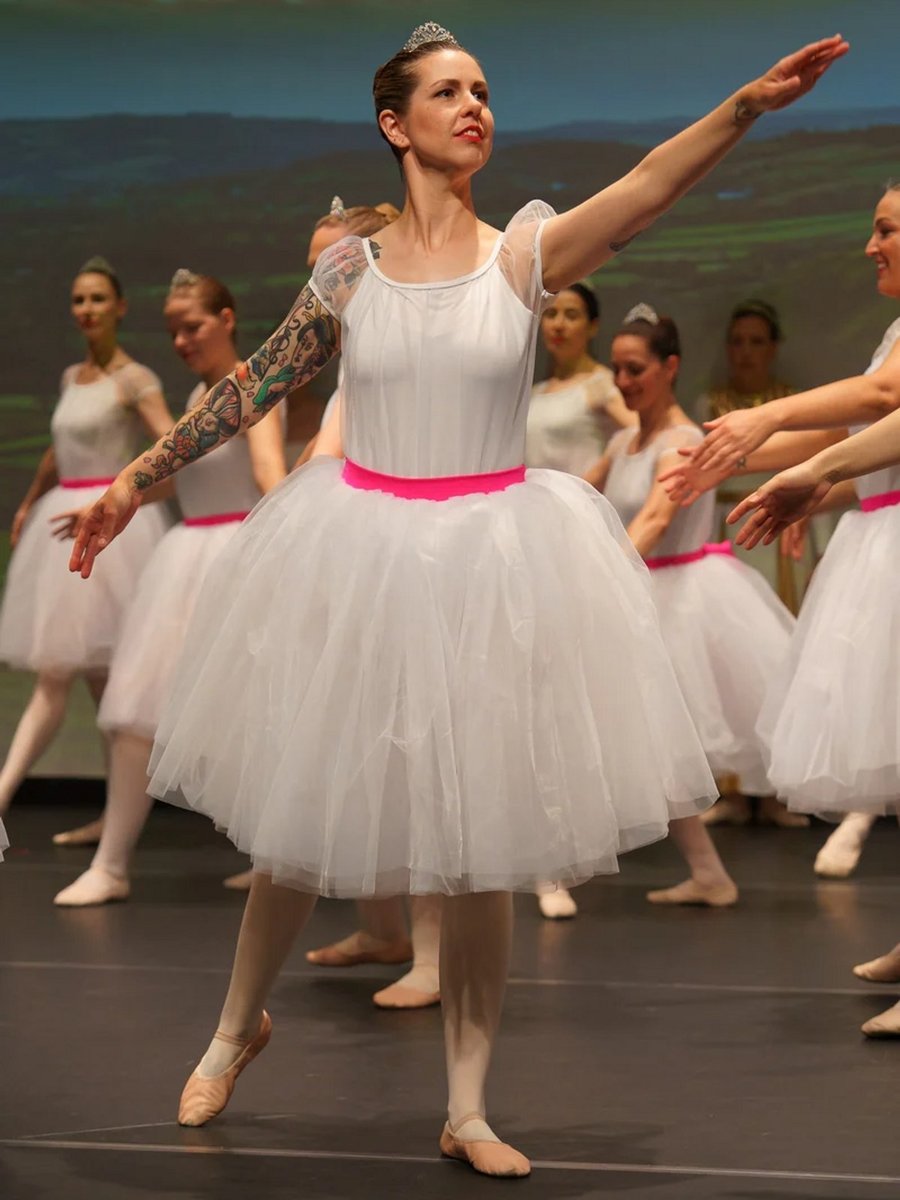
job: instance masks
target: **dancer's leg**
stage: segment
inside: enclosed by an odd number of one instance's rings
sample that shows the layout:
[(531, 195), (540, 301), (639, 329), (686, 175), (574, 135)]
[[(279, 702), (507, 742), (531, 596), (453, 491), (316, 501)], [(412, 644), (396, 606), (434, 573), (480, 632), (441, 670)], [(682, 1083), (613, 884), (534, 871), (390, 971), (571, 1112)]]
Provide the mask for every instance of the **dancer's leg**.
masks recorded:
[(450, 897), (444, 899), (440, 962), (444, 1032), (449, 1090), (448, 1127), (440, 1142), (443, 1152), (469, 1160), (475, 1168), (489, 1174), (526, 1174), (530, 1168), (524, 1157), (499, 1141), (485, 1120), (485, 1083), (494, 1040), (498, 1029), (509, 965), (513, 921), (512, 896), (495, 892)]
[(876, 818), (872, 814), (852, 812), (847, 814), (830, 835), (818, 853), (814, 866), (815, 873), (821, 876), (832, 878), (845, 878), (851, 875), (858, 864), (862, 848)]
[[(255, 872), (242, 921), (230, 983), (218, 1025), (218, 1031), (239, 1039), (250, 1039), (258, 1032), (267, 995), (296, 939), (315, 907), (316, 896), (272, 883), (270, 875)], [(214, 1037), (198, 1068), (198, 1074), (206, 1077), (218, 1074), (232, 1065), (239, 1052), (232, 1044)]]
[(73, 676), (39, 673), (32, 695), (18, 723), (4, 764), (0, 772), (0, 814), (6, 811), (15, 793), (33, 765), (52, 741), (62, 724)]
[(708, 831), (698, 815), (670, 821), (669, 831), (673, 841), (686, 861), (691, 871), (690, 879), (674, 887), (648, 893), (647, 898), (651, 903), (670, 904), (694, 904), (720, 907), (734, 904), (738, 896), (738, 889), (729, 875), (713, 843)]
[(72, 884), (56, 896), (55, 903), (61, 906), (78, 906), (95, 905), (126, 898), (129, 892), (128, 879), (130, 859), (154, 802), (147, 792), (147, 771), (152, 744), (150, 740), (122, 731), (110, 736), (109, 770), (106, 807), (100, 844), (89, 869)]
[(376, 1005), (383, 1008), (422, 1008), (438, 1003), (440, 998), (439, 966), (443, 896), (411, 896), (410, 903), (413, 961), (411, 969), (397, 981), (376, 993), (373, 998)]
[(306, 957), (309, 962), (323, 966), (346, 967), (370, 963), (397, 965), (409, 961), (413, 954), (413, 948), (407, 933), (404, 902), (400, 896), (359, 901), (358, 907), (361, 929), (332, 944), (308, 951)]
[[(81, 846), (94, 845), (99, 842), (103, 829), (103, 816), (100, 817), (82, 826), (55, 834), (52, 839), (54, 844), (62, 846)], [(99, 708), (108, 678), (108, 671), (86, 673), (85, 682), (96, 708)], [(109, 756), (109, 737), (103, 734), (104, 753), (106, 761), (106, 776), (109, 780), (110, 769)]]

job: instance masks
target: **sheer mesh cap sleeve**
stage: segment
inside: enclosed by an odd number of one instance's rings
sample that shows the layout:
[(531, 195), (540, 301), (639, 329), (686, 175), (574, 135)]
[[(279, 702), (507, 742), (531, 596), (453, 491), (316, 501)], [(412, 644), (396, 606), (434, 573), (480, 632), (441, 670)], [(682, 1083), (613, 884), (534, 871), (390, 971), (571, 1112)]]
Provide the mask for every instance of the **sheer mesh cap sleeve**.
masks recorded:
[(163, 393), (163, 386), (158, 376), (149, 368), (142, 364), (132, 361), (118, 371), (116, 377), (124, 402), (130, 407), (134, 407), (146, 396), (154, 392)]
[(332, 316), (339, 320), (368, 266), (362, 239), (356, 236), (348, 236), (327, 249), (318, 257), (309, 284), (310, 289)]
[(704, 438), (703, 431), (693, 424), (683, 424), (675, 426), (663, 431), (656, 439), (657, 459), (658, 461), (667, 456), (674, 456), (682, 448), (693, 448), (700, 444)]
[(607, 445), (606, 452), (610, 458), (615, 458), (627, 452), (628, 449), (636, 435), (636, 428), (628, 427), (620, 430), (611, 438)]
[(544, 223), (550, 218), (556, 215), (553, 209), (543, 201), (533, 200), (517, 212), (506, 227), (499, 256), (501, 269), (514, 294), (534, 314), (541, 313), (553, 297), (543, 287), (543, 269), (541, 257), (541, 235)]

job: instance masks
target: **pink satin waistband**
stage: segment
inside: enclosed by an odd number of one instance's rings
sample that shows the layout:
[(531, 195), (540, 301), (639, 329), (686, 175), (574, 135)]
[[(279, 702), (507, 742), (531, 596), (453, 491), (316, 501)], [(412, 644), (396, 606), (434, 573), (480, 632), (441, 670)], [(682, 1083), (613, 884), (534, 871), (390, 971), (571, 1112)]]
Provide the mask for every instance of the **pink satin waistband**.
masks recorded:
[(717, 543), (708, 543), (697, 550), (683, 554), (650, 558), (645, 560), (646, 566), (651, 570), (692, 563), (711, 555), (720, 555), (733, 556), (734, 552), (732, 543), (728, 540)]
[(400, 498), (440, 501), (476, 493), (490, 493), (504, 490), (512, 485), (525, 482), (525, 465), (501, 471), (482, 474), (420, 478), (389, 475), (369, 470), (347, 458), (342, 471), (342, 479), (351, 487), (361, 490), (385, 492)]
[(232, 513), (212, 514), (205, 516), (191, 518), (187, 517), (183, 519), (183, 524), (188, 527), (204, 527), (213, 526), (231, 523), (237, 523), (242, 521), (250, 514), (247, 512), (234, 512)]
[(115, 482), (115, 477), (108, 478), (102, 477), (95, 478), (59, 478), (59, 486), (68, 489), (73, 489), (104, 486), (102, 487), (107, 487), (111, 485)]
[(900, 505), (900, 491), (894, 491), (876, 495), (862, 499), (860, 503), (861, 511), (867, 513), (888, 507)]

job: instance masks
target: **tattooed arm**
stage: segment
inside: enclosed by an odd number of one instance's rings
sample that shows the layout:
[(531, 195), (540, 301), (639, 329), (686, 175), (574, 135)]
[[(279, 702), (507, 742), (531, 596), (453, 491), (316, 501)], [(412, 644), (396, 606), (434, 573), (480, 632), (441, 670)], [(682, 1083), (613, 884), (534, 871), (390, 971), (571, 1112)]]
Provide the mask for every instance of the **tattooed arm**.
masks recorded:
[(630, 173), (575, 208), (548, 221), (543, 231), (541, 246), (545, 288), (554, 292), (590, 274), (666, 211), (713, 168), (740, 139), (760, 114), (787, 106), (810, 90), (831, 64), (846, 53), (849, 45), (839, 36), (814, 43), (780, 61), (763, 76), (744, 87), (702, 119), (650, 152)]
[[(142, 454), (126, 467), (81, 523), (70, 560), (70, 569), (88, 578), (96, 555), (126, 527), (148, 489), (219, 446), (245, 428), (254, 425), (288, 393), (314, 377), (339, 350), (340, 325), (309, 287), (304, 289), (287, 318), (257, 352), (217, 385), (147, 452)], [(348, 287), (355, 281), (350, 266), (343, 272), (342, 281)]]

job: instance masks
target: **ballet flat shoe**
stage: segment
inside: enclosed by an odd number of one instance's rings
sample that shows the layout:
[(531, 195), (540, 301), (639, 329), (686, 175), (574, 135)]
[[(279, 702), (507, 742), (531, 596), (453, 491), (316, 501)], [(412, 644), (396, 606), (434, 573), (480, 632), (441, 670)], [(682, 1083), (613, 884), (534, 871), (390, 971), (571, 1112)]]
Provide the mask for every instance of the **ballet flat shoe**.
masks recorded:
[(386, 943), (383, 948), (349, 953), (339, 949), (336, 944), (308, 951), (305, 956), (310, 963), (321, 966), (342, 968), (368, 964), (393, 965), (402, 965), (412, 960), (413, 955), (411, 942), (407, 941)]
[(879, 974), (871, 970), (881, 963), (881, 958), (852, 967), (853, 973), (857, 978), (869, 982), (888, 984), (895, 984), (900, 982), (900, 969), (889, 974)]
[(75, 846), (94, 846), (99, 844), (102, 828), (102, 817), (85, 825), (74, 829), (53, 834), (52, 841), (54, 845), (70, 847)]
[(866, 1021), (861, 1027), (861, 1032), (869, 1038), (900, 1038), (900, 1024), (886, 1022), (882, 1019), (892, 1013), (892, 1009)]
[(222, 1039), (245, 1048), (234, 1063), (222, 1073), (211, 1077), (201, 1077), (195, 1070), (189, 1078), (181, 1095), (178, 1114), (178, 1125), (193, 1127), (204, 1125), (224, 1110), (232, 1094), (237, 1078), (243, 1070), (266, 1046), (271, 1036), (272, 1024), (269, 1014), (264, 1011), (260, 1028), (256, 1036), (248, 1042), (235, 1038), (230, 1035), (216, 1034)]
[(702, 887), (690, 879), (670, 888), (651, 891), (646, 894), (646, 898), (650, 903), (665, 905), (702, 906), (715, 908), (730, 907), (737, 903), (739, 894), (736, 885), (732, 881), (712, 887)]
[(489, 1176), (511, 1178), (527, 1177), (531, 1172), (531, 1164), (525, 1156), (506, 1143), (483, 1140), (479, 1141), (465, 1141), (454, 1135), (448, 1122), (444, 1127), (440, 1139), (440, 1151), (443, 1156), (465, 1162), (477, 1172)]
[(373, 995), (373, 1003), (378, 1007), (384, 1009), (416, 1009), (430, 1007), (440, 1003), (441, 996), (439, 991), (429, 992), (406, 986), (398, 982), (390, 985)]
[(229, 890), (240, 891), (249, 891), (252, 883), (253, 870), (251, 869), (228, 877), (223, 880), (222, 886)]

